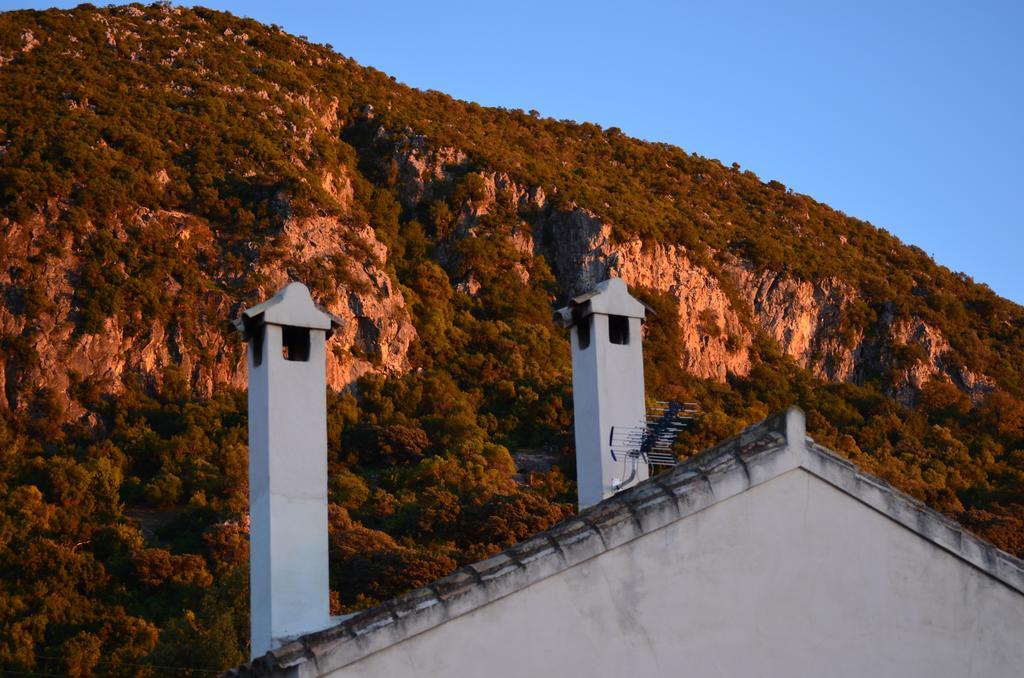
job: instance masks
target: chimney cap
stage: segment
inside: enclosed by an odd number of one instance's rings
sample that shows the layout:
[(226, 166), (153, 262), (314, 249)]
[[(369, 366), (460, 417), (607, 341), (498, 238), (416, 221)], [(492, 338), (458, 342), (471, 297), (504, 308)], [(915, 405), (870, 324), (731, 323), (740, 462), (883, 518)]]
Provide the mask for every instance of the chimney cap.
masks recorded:
[(644, 319), (647, 312), (654, 313), (651, 308), (631, 295), (625, 282), (620, 278), (614, 277), (599, 283), (591, 290), (571, 299), (568, 306), (556, 311), (554, 315), (555, 322), (564, 327), (571, 327), (583, 318), (596, 313), (607, 315), (616, 315)]
[(269, 299), (244, 311), (232, 324), (242, 333), (243, 340), (248, 341), (257, 327), (265, 323), (326, 330), (326, 337), (330, 337), (335, 329), (342, 327), (342, 321), (336, 316), (313, 302), (307, 287), (300, 282), (291, 282)]

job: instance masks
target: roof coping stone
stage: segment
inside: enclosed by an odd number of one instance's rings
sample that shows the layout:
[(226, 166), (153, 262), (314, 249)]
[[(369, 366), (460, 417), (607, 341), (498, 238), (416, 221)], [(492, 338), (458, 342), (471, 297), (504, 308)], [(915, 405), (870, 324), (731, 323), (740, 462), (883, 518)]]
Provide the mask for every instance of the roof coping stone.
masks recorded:
[(675, 472), (655, 477), (655, 481), (660, 484), (675, 497), (680, 517), (685, 517), (710, 506), (715, 502), (715, 497), (710, 483), (706, 475), (695, 472)]
[(596, 529), (600, 534), (605, 550), (611, 549), (628, 542), (639, 536), (642, 532), (629, 507), (621, 493), (579, 512), (579, 518)]
[(485, 560), (468, 565), (473, 570), (477, 573), (481, 581), (486, 582), (518, 569), (521, 567), (517, 561), (506, 552), (501, 552)]
[(400, 620), (426, 609), (439, 605), (441, 601), (432, 588), (422, 587), (397, 596), (388, 602), (388, 606), (396, 618)]
[(716, 501), (720, 501), (738, 494), (750, 487), (750, 481), (746, 469), (737, 457), (730, 455), (724, 459), (723, 463), (719, 463), (708, 469), (705, 474), (710, 485)]
[(394, 623), (396, 618), (388, 607), (382, 605), (361, 612), (354, 617), (348, 625), (349, 630), (357, 637), (364, 636), (377, 630), (383, 627)]
[(1024, 562), (1012, 555), (992, 547), (995, 553), (997, 561), (996, 568), (1000, 578), (1011, 583), (1020, 591), (1024, 594)]
[(562, 554), (566, 567), (571, 566), (588, 559), (604, 551), (605, 547), (600, 533), (593, 527), (578, 518), (572, 518), (550, 529), (548, 533), (554, 540)]
[(643, 533), (649, 533), (673, 522), (679, 518), (680, 514), (675, 494), (657, 482), (640, 484), (635, 491), (623, 496), (630, 508)]

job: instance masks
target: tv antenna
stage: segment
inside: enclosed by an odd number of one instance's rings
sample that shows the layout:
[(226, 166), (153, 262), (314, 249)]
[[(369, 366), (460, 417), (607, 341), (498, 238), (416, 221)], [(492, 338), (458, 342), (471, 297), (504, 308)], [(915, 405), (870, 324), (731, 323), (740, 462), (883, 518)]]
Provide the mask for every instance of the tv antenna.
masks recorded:
[(623, 476), (628, 470), (629, 474), (625, 479), (613, 478), (612, 485), (616, 492), (630, 485), (637, 477), (640, 463), (656, 466), (672, 467), (678, 463), (673, 448), (677, 434), (694, 421), (700, 411), (697, 403), (683, 403), (660, 401), (647, 410), (645, 421), (639, 426), (613, 426), (610, 433), (610, 452), (614, 461), (623, 463)]

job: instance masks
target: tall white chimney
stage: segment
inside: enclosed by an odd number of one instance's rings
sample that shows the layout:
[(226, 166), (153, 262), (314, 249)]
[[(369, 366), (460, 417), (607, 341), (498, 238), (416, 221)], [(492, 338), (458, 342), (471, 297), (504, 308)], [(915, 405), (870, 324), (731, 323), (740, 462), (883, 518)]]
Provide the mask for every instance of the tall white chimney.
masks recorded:
[[(598, 284), (595, 289), (572, 299), (569, 306), (556, 312), (556, 321), (571, 330), (574, 411), (579, 508), (583, 509), (615, 494), (617, 482), (632, 470), (612, 458), (610, 440), (612, 427), (637, 427), (643, 425), (646, 413), (641, 334), (641, 323), (645, 316), (646, 306), (630, 295), (626, 285), (620, 278), (612, 278)], [(647, 464), (639, 463), (634, 481), (646, 479), (649, 474)]]
[(235, 323), (247, 342), (249, 454), (251, 654), (253, 659), (297, 636), (329, 627), (326, 388), (325, 341), (341, 322), (314, 304), (306, 287), (294, 281), (268, 300), (245, 311)]

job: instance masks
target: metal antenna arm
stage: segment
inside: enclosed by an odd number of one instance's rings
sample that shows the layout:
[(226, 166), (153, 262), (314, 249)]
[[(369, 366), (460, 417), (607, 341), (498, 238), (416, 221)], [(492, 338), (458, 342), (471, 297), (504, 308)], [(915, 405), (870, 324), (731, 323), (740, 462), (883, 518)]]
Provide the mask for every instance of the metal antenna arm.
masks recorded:
[(632, 462), (632, 469), (629, 477), (623, 480), (613, 479), (613, 490), (619, 491), (634, 481), (638, 475), (638, 468), (641, 460), (648, 465), (673, 466), (678, 462), (672, 449), (677, 435), (683, 429), (699, 414), (699, 407), (694, 403), (660, 402), (648, 410), (645, 420), (641, 425), (629, 427), (613, 426), (609, 434), (609, 445), (612, 458), (616, 461)]

